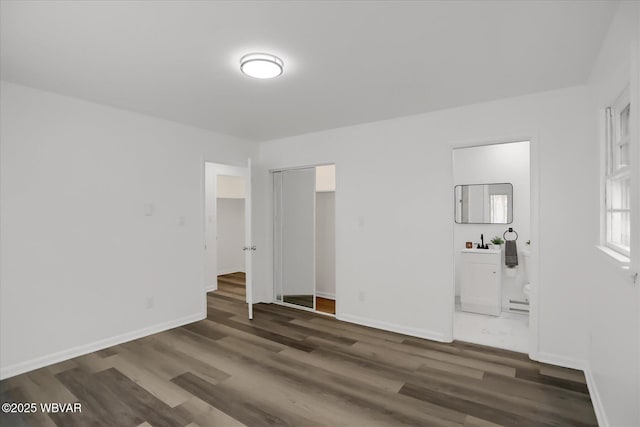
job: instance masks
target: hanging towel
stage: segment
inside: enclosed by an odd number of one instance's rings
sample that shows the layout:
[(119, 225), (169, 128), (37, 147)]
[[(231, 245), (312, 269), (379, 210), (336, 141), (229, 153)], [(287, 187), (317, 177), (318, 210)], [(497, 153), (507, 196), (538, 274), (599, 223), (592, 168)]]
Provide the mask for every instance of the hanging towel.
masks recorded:
[(517, 251), (516, 240), (507, 240), (505, 243), (505, 265), (509, 268), (515, 268), (518, 264), (518, 260)]

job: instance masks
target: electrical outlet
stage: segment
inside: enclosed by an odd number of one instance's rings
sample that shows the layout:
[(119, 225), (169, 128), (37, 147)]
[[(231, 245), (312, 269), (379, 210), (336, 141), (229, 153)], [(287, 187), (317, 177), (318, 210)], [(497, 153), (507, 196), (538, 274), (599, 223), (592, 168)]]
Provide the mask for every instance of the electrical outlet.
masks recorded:
[(359, 301), (364, 302), (366, 298), (366, 295), (364, 291), (360, 291), (359, 294)]
[(148, 297), (146, 303), (146, 308), (149, 309), (153, 308), (154, 306), (154, 297)]

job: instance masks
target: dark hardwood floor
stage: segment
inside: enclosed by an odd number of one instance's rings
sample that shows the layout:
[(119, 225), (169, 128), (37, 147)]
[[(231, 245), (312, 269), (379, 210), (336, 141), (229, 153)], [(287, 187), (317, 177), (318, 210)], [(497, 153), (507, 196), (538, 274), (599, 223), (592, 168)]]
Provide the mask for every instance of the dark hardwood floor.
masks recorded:
[(319, 297), (316, 296), (316, 309), (317, 311), (331, 314), (335, 314), (336, 313), (335, 308), (335, 300)]
[(221, 278), (218, 291), (208, 294), (208, 316), (205, 320), (116, 346), (11, 378), (0, 383), (1, 402), (81, 402), (82, 413), (0, 414), (0, 425), (5, 426), (246, 426), (399, 426), (593, 426), (597, 424), (582, 372), (533, 362), (522, 354), (459, 342), (444, 344), (341, 322), (329, 317), (275, 305), (256, 304), (253, 322), (246, 319), (247, 311), (240, 276)]

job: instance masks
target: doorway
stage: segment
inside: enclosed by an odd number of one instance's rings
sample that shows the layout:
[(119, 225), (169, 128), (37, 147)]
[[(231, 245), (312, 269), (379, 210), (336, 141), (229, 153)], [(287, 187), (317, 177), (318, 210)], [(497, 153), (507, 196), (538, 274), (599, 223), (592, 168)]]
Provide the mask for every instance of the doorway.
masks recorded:
[(251, 242), (251, 179), (250, 159), (247, 167), (241, 167), (205, 162), (205, 291), (241, 297), (247, 302), (249, 320), (253, 317), (253, 301), (251, 267), (252, 261), (252, 254), (255, 249)]
[(215, 218), (217, 234), (216, 242), (217, 270), (217, 284), (219, 292), (246, 298), (246, 274), (244, 249), (245, 243), (245, 203), (246, 195), (245, 182), (246, 178), (242, 176), (216, 175), (216, 214)]
[(276, 303), (335, 316), (335, 165), (322, 165), (318, 166), (272, 171), (274, 211), (274, 298)]
[(533, 186), (531, 160), (532, 144), (529, 140), (514, 142), (462, 147), (453, 149), (454, 201), (454, 288), (453, 339), (525, 353), (532, 353), (537, 345), (532, 339), (535, 335), (535, 317), (530, 315), (536, 309), (532, 290), (535, 274), (532, 252), (537, 240), (535, 236), (535, 192)]

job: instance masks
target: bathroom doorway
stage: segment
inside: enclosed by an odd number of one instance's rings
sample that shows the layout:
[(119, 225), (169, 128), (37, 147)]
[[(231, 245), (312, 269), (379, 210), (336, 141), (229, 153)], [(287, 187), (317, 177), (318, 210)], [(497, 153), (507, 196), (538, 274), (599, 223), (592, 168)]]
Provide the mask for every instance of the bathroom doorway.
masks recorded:
[(531, 316), (533, 299), (531, 290), (533, 273), (532, 256), (532, 241), (535, 246), (533, 222), (538, 218), (532, 218), (533, 209), (532, 172), (531, 163), (532, 143), (528, 140), (513, 142), (453, 148), (454, 214), (454, 294), (453, 339), (524, 353), (532, 352), (537, 343), (532, 343)]
[(335, 165), (322, 165), (309, 167), (272, 171), (274, 211), (274, 299), (276, 303), (329, 315), (336, 315), (335, 270)]

